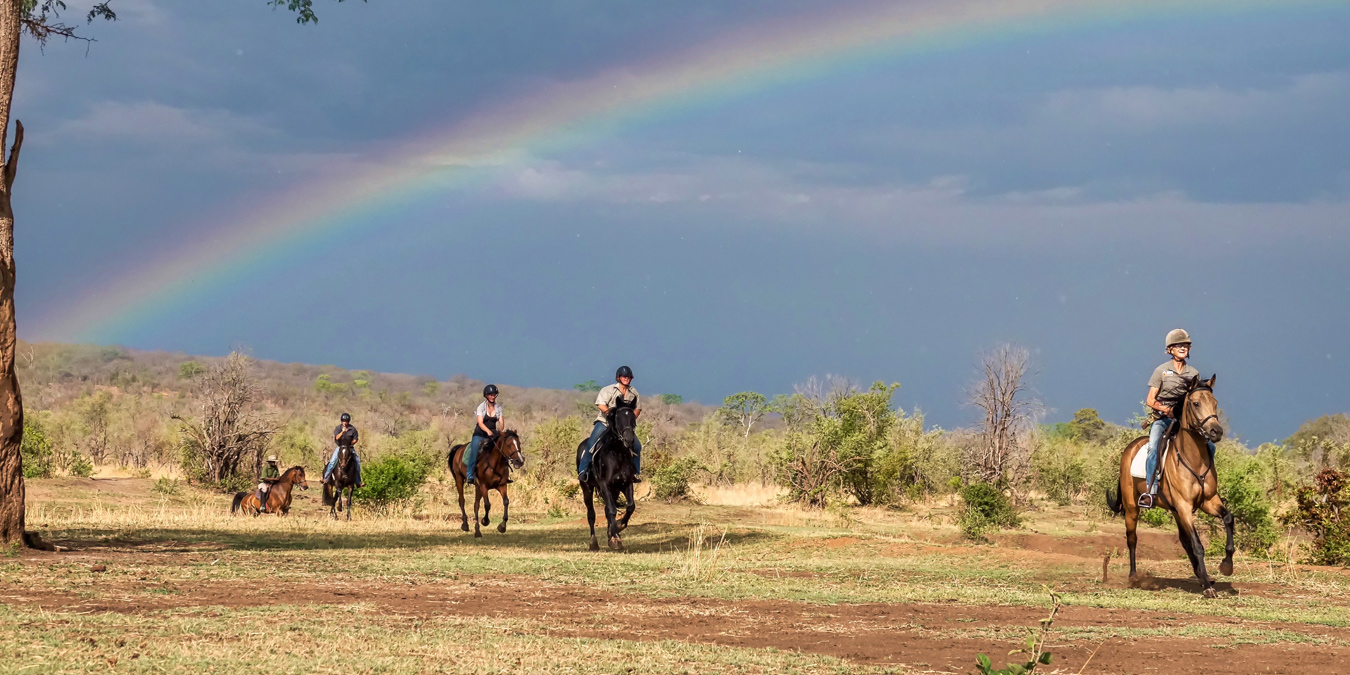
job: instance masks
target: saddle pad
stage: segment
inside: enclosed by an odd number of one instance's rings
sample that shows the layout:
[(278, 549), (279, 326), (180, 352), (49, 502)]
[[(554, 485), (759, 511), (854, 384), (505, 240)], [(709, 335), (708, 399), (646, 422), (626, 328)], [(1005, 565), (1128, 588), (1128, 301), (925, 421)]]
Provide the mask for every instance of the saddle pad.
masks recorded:
[(1146, 472), (1147, 450), (1147, 444), (1143, 444), (1137, 449), (1134, 457), (1131, 463), (1130, 472), (1132, 477), (1137, 478), (1147, 478)]

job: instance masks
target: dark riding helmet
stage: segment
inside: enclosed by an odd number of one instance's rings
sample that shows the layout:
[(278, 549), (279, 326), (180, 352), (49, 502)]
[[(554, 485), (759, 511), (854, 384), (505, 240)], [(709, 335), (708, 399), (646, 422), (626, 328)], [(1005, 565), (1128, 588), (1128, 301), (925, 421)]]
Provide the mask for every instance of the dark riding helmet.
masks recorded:
[(483, 392), (483, 396), (486, 397), (490, 395), (495, 395), (499, 393), (497, 386), (493, 384), (489, 384), (484, 387)]
[(351, 418), (350, 414), (344, 412), (340, 416), (340, 422), (350, 422)]
[(625, 365), (618, 368), (616, 372), (615, 379), (623, 377), (627, 377), (631, 378), (634, 377), (633, 372), (630, 367)]

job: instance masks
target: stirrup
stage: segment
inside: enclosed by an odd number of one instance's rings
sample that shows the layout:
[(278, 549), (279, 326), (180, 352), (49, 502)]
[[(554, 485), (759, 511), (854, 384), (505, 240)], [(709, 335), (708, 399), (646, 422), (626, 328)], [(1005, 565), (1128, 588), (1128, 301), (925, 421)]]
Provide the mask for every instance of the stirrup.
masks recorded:
[(638, 484), (644, 482), (644, 481), (641, 475), (635, 474), (630, 482), (633, 484)]
[(1148, 509), (1155, 508), (1155, 495), (1150, 492), (1145, 492), (1140, 494), (1138, 500), (1138, 506), (1141, 508)]

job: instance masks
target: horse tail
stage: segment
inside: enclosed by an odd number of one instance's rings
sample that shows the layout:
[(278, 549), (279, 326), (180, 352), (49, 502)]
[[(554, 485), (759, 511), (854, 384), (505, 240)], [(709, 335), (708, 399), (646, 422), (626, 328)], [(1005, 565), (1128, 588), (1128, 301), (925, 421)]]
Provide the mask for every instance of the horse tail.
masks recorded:
[(322, 490), (322, 504), (325, 506), (333, 506), (336, 502), (340, 493), (334, 489), (333, 484), (325, 483)]
[(1105, 495), (1107, 506), (1113, 515), (1124, 515), (1125, 512), (1122, 500), (1119, 492), (1119, 488), (1112, 489), (1108, 488)]
[(243, 500), (248, 496), (248, 492), (237, 492), (234, 497), (231, 509), (232, 514), (236, 512), (240, 507)]

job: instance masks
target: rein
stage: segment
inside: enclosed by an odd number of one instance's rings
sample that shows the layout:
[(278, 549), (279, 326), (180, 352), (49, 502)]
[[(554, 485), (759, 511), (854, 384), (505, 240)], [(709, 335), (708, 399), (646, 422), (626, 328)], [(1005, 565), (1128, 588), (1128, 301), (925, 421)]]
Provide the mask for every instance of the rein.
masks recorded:
[[(1185, 420), (1190, 414), (1189, 408), (1184, 406), (1191, 394), (1197, 391), (1213, 391), (1206, 387), (1196, 387), (1187, 393), (1187, 397), (1182, 400), (1183, 411), (1182, 424), (1182, 431), (1190, 431), (1209, 441), (1208, 437), (1203, 430), (1203, 425), (1211, 419), (1217, 419), (1217, 413), (1211, 414), (1193, 424), (1187, 424)], [(1192, 474), (1203, 488), (1206, 479), (1213, 468), (1211, 461), (1204, 461), (1204, 456), (1208, 452), (1202, 452), (1203, 473), (1199, 473), (1186, 462), (1184, 455), (1178, 448), (1176, 455), (1177, 461)]]

